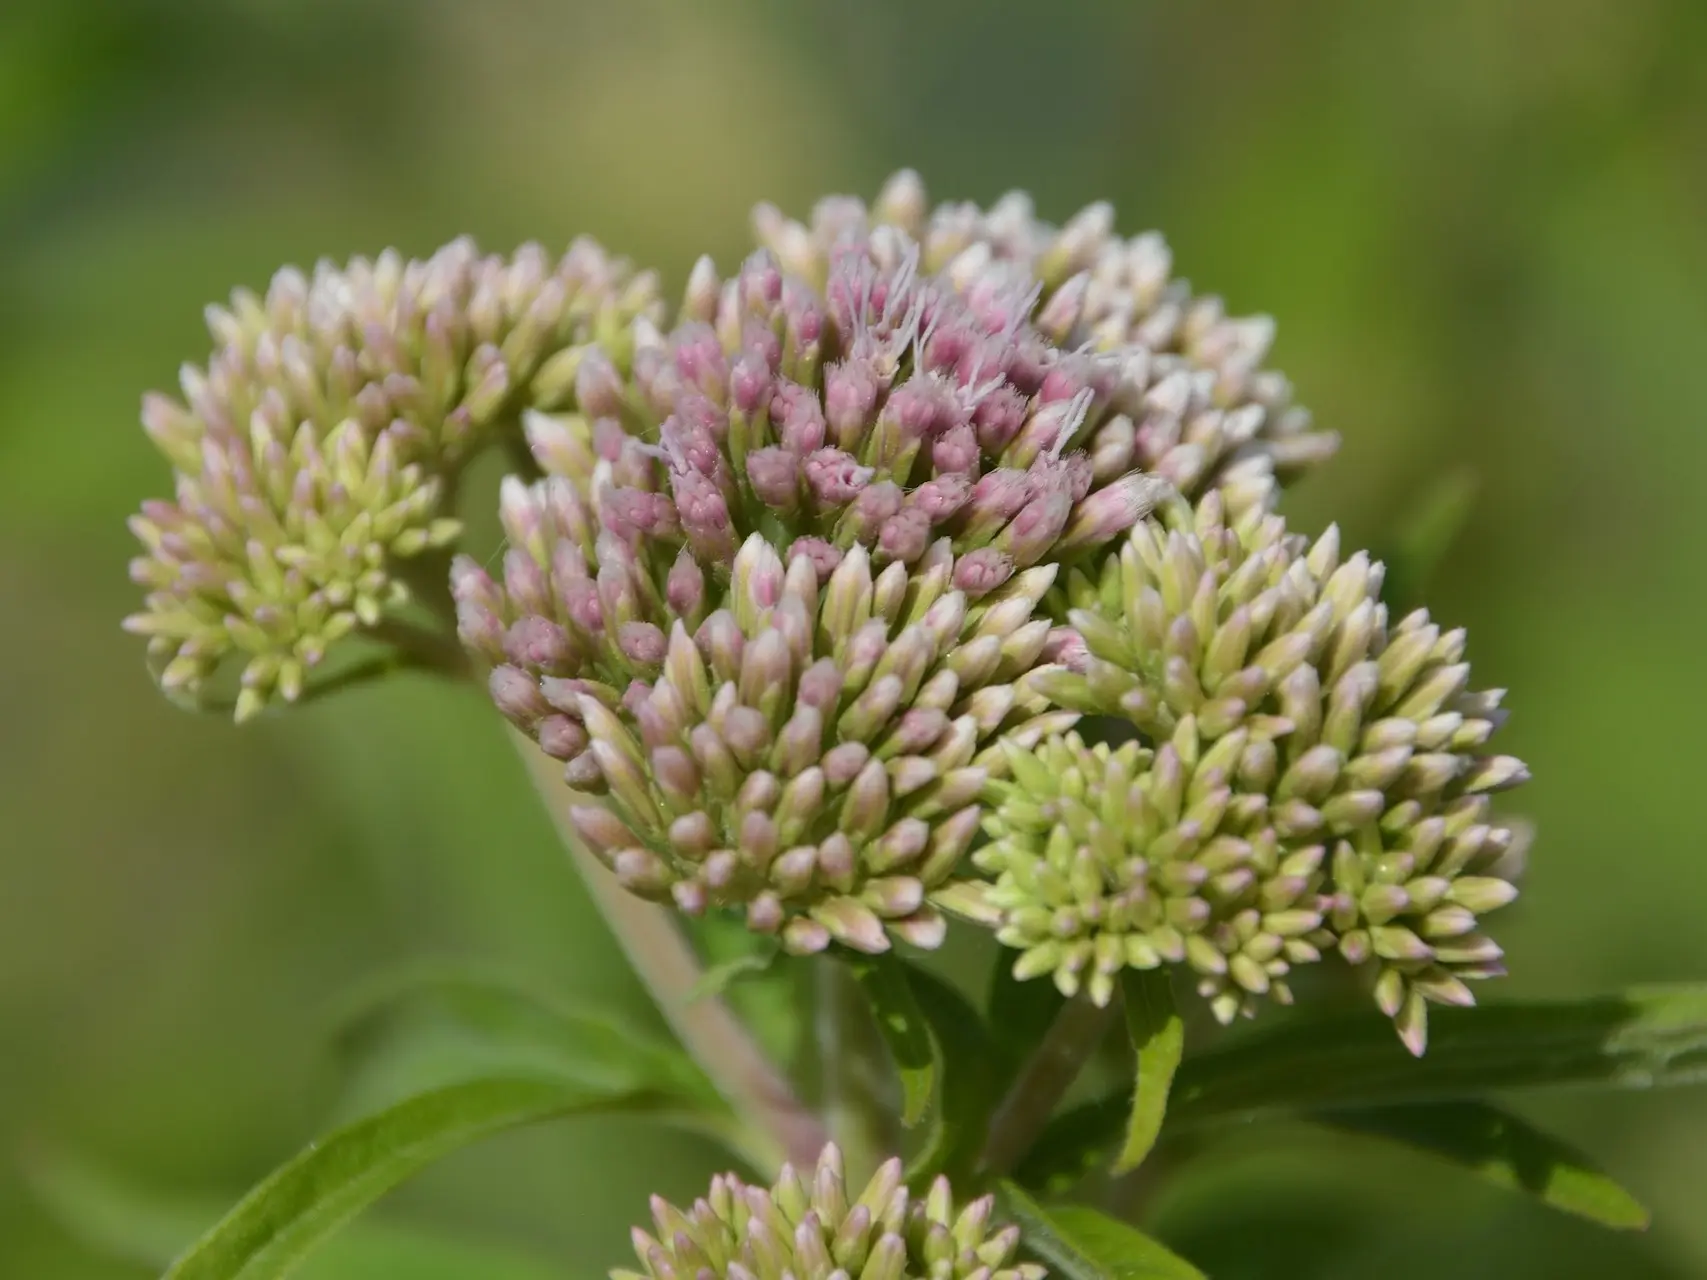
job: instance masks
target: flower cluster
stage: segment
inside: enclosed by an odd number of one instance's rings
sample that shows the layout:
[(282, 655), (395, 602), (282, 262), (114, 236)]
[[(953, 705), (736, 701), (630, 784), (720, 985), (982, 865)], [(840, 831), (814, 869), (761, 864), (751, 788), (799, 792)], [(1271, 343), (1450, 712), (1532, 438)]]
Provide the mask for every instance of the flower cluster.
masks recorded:
[[(1016, 972), (1107, 1003), (1122, 969), (1185, 965), (1221, 1020), (1291, 996), (1289, 974), (1332, 951), (1361, 970), (1412, 1050), (1423, 1048), (1428, 1002), (1470, 1003), (1467, 981), (1501, 972), (1481, 918), (1512, 899), (1519, 852), (1488, 798), (1527, 777), (1520, 761), (1484, 750), (1501, 717), (1499, 694), (1469, 690), (1463, 636), (1417, 613), (1391, 623), (1379, 599), (1380, 565), (1289, 533), (1274, 509), (1280, 485), (1335, 450), (1265, 363), (1273, 326), (1191, 293), (1158, 235), (1117, 236), (1106, 204), (1050, 226), (1022, 196), (932, 208), (916, 175), (900, 173), (872, 203), (834, 196), (800, 223), (765, 205), (753, 215), (759, 248), (728, 278), (702, 258), (668, 323), (652, 279), (583, 240), (556, 263), (535, 246), (500, 260), (459, 241), (423, 263), (381, 258), (277, 275), (264, 299), (243, 293), (208, 315), (217, 347), (206, 369), (185, 368), (182, 401), (149, 396), (143, 422), (176, 471), (176, 500), (148, 503), (133, 521), (147, 606), (131, 619), (167, 692), (196, 704), (230, 657), (242, 657), (238, 718), (301, 694), (308, 673), (342, 637), (427, 646), (408, 614), (448, 570), (460, 646), (485, 666), (497, 708), (565, 769), (580, 835), (629, 890), (692, 914), (731, 909), (794, 953), (940, 943), (946, 909), (990, 926), (1018, 955)], [(451, 493), (470, 453), (505, 434), (534, 466), (501, 486), (502, 570), (455, 556)], [(1095, 741), (1105, 723), (1138, 740), (1116, 747)]]
[(855, 1276), (872, 1280), (1045, 1280), (1044, 1267), (1014, 1261), (1021, 1239), (1017, 1226), (993, 1227), (993, 1197), (985, 1196), (957, 1209), (948, 1181), (939, 1177), (921, 1198), (904, 1185), (900, 1160), (887, 1161), (857, 1196), (849, 1196), (839, 1150), (828, 1146), (814, 1169), (803, 1173), (785, 1166), (773, 1188), (752, 1187), (731, 1174), (714, 1178), (708, 1194), (684, 1211), (654, 1196), (651, 1206), (655, 1235), (635, 1228), (633, 1245), (644, 1271), (612, 1270), (611, 1280), (818, 1280)]
[(397, 254), (277, 273), (263, 298), (239, 290), (228, 308), (209, 307), (207, 321), (216, 346), (205, 369), (186, 365), (181, 376), (182, 401), (154, 393), (143, 401), (143, 426), (175, 470), (176, 498), (147, 502), (131, 524), (145, 551), (132, 563), (132, 577), (150, 593), (126, 628), (149, 638), (150, 665), (167, 693), (196, 704), (229, 655), (242, 656), (238, 719), (259, 712), (273, 696), (294, 701), (311, 670), (342, 637), (377, 627), (410, 600), (401, 564), (457, 537), (450, 499), (460, 465), (523, 406), (567, 403), (580, 360), (595, 341), (608, 358), (627, 360), (630, 321), (655, 309), (653, 281), (583, 239), (556, 262), (536, 245), (507, 258), (480, 255), (470, 241), (458, 240), (425, 261), (405, 261)]
[(1066, 708), (1125, 719), (1160, 748), (1088, 749), (1074, 738), (1045, 742), (1032, 759), (1011, 748), (1013, 784), (999, 783), (992, 844), (975, 855), (994, 882), (944, 894), (943, 903), (986, 916), (1021, 953), (1020, 976), (1052, 972), (1064, 990), (1076, 990), (1086, 974), (1092, 998), (1107, 1000), (1117, 970), (1182, 960), (1201, 976), (1201, 990), (1224, 1021), (1267, 992), (1285, 997), (1284, 973), (1329, 947), (1370, 973), (1376, 999), (1414, 1053), (1426, 1044), (1426, 1003), (1472, 1004), (1466, 981), (1500, 973), (1501, 948), (1481, 930), (1481, 916), (1513, 900), (1512, 829), (1490, 816), (1490, 794), (1526, 780), (1522, 762), (1483, 749), (1502, 719), (1500, 691), (1470, 692), (1462, 630), (1444, 631), (1419, 610), (1390, 625), (1378, 595), (1382, 570), (1362, 553), (1343, 558), (1333, 529), (1311, 545), (1259, 511), (1231, 522), (1216, 494), (1141, 526), (1096, 575), (1072, 575), (1070, 623), (1082, 642), (1026, 682)]
[(1066, 350), (1053, 339), (1077, 314), (1066, 304), (1033, 317), (1037, 288), (1023, 269), (995, 262), (961, 277), (924, 273), (918, 245), (895, 228), (877, 228), (871, 236), (839, 246), (822, 292), (783, 272), (769, 252), (758, 252), (726, 283), (705, 260), (691, 280), (681, 322), (666, 338), (649, 325), (636, 326), (633, 379), (623, 382), (608, 362), (588, 360), (580, 369), (580, 414), (529, 416), (529, 439), (545, 473), (574, 481), (599, 504), (603, 525), (655, 559), (685, 547), (706, 573), (721, 579), (734, 552), (751, 533), (762, 533), (788, 555), (807, 555), (826, 569), (856, 543), (882, 562), (917, 563), (938, 539), (948, 538), (967, 581), (999, 582), (1019, 567), (1079, 557), (1119, 536), (1146, 512), (1164, 486), (1135, 470), (1131, 421), (1119, 412), (1137, 392), (1115, 357)]
[(1053, 565), (1024, 571), (975, 599), (955, 584), (955, 557), (943, 538), (913, 567), (895, 561), (874, 574), (871, 555), (857, 542), (820, 583), (820, 565), (802, 554), (788, 563), (761, 535), (751, 535), (734, 558), (729, 586), (710, 609), (704, 576), (686, 551), (661, 582), (615, 534), (600, 533), (597, 571), (590, 572), (580, 538), (591, 536), (590, 515), (566, 480), (508, 489), (504, 508), (512, 542), (502, 586), (466, 559), (455, 570), (462, 635), (492, 665), (491, 688), (496, 704), (548, 754), (565, 761), (568, 782), (607, 799), (571, 813), (583, 837), (629, 889), (699, 915), (709, 907), (742, 907), (750, 928), (779, 935), (788, 950), (809, 954), (837, 941), (863, 951), (885, 951), (891, 934), (927, 948), (940, 943), (944, 923), (926, 896), (955, 870), (978, 827), (980, 795), (1002, 734), (1030, 744), (1077, 719), (1014, 683), (1039, 662), (1052, 628), (1032, 613), (1055, 576)]
[(1187, 283), (1172, 277), (1172, 256), (1162, 236), (1152, 231), (1126, 240), (1116, 233), (1112, 206), (1093, 203), (1059, 227), (1037, 219), (1029, 195), (1010, 191), (986, 211), (970, 203), (947, 203), (932, 209), (918, 175), (906, 170), (891, 178), (870, 208), (855, 197), (837, 196), (820, 201), (807, 225), (788, 218), (773, 206), (760, 204), (753, 215), (756, 234), (788, 271), (822, 283), (841, 245), (867, 237), (875, 227), (896, 227), (922, 245), (922, 268), (961, 281), (1010, 270), (1036, 282), (1038, 315), (1047, 319), (1052, 340), (1065, 349), (1087, 348), (1116, 355), (1122, 370), (1122, 414), (1100, 439), (1102, 456), (1124, 454), (1124, 463), (1161, 476), (1192, 498), (1210, 487), (1223, 489), (1234, 509), (1272, 502), (1274, 487), (1334, 454), (1338, 436), (1313, 428), (1308, 412), (1294, 404), (1288, 379), (1263, 365), (1275, 334), (1268, 316), (1229, 317), (1219, 297), (1193, 295)]

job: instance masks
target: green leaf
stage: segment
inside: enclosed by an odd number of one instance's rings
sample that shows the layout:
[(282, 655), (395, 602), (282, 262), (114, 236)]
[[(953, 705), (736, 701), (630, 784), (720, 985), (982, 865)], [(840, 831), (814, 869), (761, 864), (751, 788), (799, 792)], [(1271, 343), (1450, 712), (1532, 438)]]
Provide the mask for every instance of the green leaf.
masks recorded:
[(1117, 1175), (1137, 1168), (1149, 1154), (1161, 1131), (1173, 1079), (1184, 1050), (1184, 1024), (1174, 1004), (1170, 975), (1165, 968), (1146, 971), (1127, 971), (1121, 980), (1126, 1021), (1137, 1062), (1137, 1075), (1124, 1144), (1113, 1166)]
[[(30, 1159), (25, 1167), (29, 1186), (44, 1210), (72, 1237), (99, 1256), (159, 1272), (190, 1242), (218, 1220), (232, 1198), (164, 1193), (143, 1189), (87, 1163), (58, 1153)], [(563, 1275), (559, 1266), (493, 1245), (464, 1239), (417, 1226), (380, 1222), (360, 1222), (348, 1225), (292, 1273), (299, 1280), (370, 1280), (374, 1277), (406, 1276), (413, 1280), (552, 1280)]]
[(774, 940), (753, 933), (746, 927), (744, 914), (712, 911), (699, 918), (684, 917), (684, 926), (709, 971), (691, 998), (706, 998), (714, 987), (755, 1036), (774, 1062), (796, 1062), (802, 1049), (803, 1031), (811, 1025), (805, 1013), (810, 966), (774, 963), (780, 952)]
[(383, 1112), (347, 1126), (314, 1143), (264, 1181), (171, 1265), (162, 1280), (275, 1280), (288, 1274), (319, 1244), (380, 1197), (425, 1166), (462, 1147), (503, 1130), (574, 1114), (644, 1111), (659, 1104), (647, 1095), (613, 1095), (546, 1078), (495, 1077), (458, 1084), (412, 1098)]
[(410, 965), (368, 981), (337, 1004), (332, 1014), (333, 1038), (348, 1060), (368, 1068), (368, 1093), (384, 1100), (397, 1075), (411, 1092), (464, 1077), (509, 1069), (521, 1074), (547, 1072), (592, 1088), (613, 1091), (652, 1090), (674, 1097), (687, 1106), (722, 1114), (727, 1110), (712, 1084), (685, 1052), (608, 1012), (579, 1005), (507, 971), (477, 964), (437, 961)]
[(1020, 981), (1013, 976), (1014, 953), (1003, 948), (997, 954), (992, 972), (988, 1002), (988, 1024), (993, 1041), (1002, 1052), (1009, 1075), (1015, 1074), (1043, 1039), (1064, 1005), (1065, 999), (1052, 982), (1045, 980)]
[[(1169, 1106), (1171, 1132), (1218, 1122), (1302, 1112), (1471, 1099), (1497, 1089), (1561, 1086), (1637, 1089), (1707, 1083), (1707, 983), (1634, 988), (1623, 995), (1572, 1002), (1526, 1002), (1434, 1011), (1430, 1018), (1430, 1046), (1424, 1059), (1414, 1059), (1399, 1045), (1386, 1018), (1361, 1012), (1303, 1017), (1240, 1037), (1235, 1044), (1185, 1060), (1176, 1076)], [(1054, 1119), (1017, 1174), (1028, 1187), (1056, 1187), (1093, 1168), (1111, 1150), (1130, 1101), (1124, 1091), (1073, 1108)]]
[(1025, 1248), (1049, 1266), (1051, 1273), (1072, 1280), (1206, 1280), (1202, 1272), (1157, 1241), (1133, 1227), (1083, 1206), (1062, 1206), (1045, 1209), (1012, 1182), (1002, 1182), (997, 1191), (999, 1211), (1020, 1227)]
[(1557, 1209), (1621, 1230), (1645, 1230), (1650, 1214), (1633, 1196), (1569, 1145), (1501, 1109), (1479, 1102), (1453, 1102), (1381, 1108), (1319, 1112), (1310, 1118), (1340, 1131), (1399, 1142), (1459, 1165), (1496, 1184), (1526, 1193)]
[(917, 1004), (929, 1028), (940, 1067), (933, 1119), (907, 1173), (910, 1183), (942, 1173), (954, 1181), (968, 1177), (979, 1154), (989, 1116), (999, 1101), (1005, 1080), (998, 1053), (984, 1023), (970, 1003), (953, 986), (916, 965), (906, 965), (906, 975)]
[(1580, 1001), (1497, 1004), (1431, 1012), (1429, 1052), (1419, 1061), (1402, 1050), (1385, 1018), (1358, 1013), (1303, 1018), (1246, 1036), (1225, 1049), (1197, 1056), (1183, 1065), (1175, 1082), (1172, 1111), (1176, 1123), (1295, 1110), (1467, 1098), (1498, 1089), (1552, 1086), (1642, 1088), (1707, 1082), (1707, 983), (1637, 988), (1621, 995)]
[(722, 995), (742, 979), (759, 975), (769, 970), (778, 953), (773, 950), (768, 952), (747, 954), (713, 966), (705, 970), (687, 994), (686, 999), (690, 1003)]
[(924, 1015), (916, 1002), (904, 962), (892, 954), (868, 955), (849, 954), (847, 963), (871, 1003), (872, 1013), (894, 1059), (903, 1090), (902, 1124), (911, 1129), (924, 1118), (932, 1098), (938, 1074), (936, 1052)]

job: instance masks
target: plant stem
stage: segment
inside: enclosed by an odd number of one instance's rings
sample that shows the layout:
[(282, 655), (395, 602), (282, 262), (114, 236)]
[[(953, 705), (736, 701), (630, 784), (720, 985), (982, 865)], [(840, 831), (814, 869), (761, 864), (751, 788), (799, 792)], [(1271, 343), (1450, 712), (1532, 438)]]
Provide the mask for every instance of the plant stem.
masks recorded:
[(1002, 1177), (1015, 1169), (1046, 1126), (1055, 1109), (1101, 1041), (1115, 1011), (1112, 1006), (1099, 1008), (1082, 994), (1065, 1003), (1037, 1049), (1033, 1052), (994, 1114), (980, 1162), (986, 1173)]
[(816, 961), (814, 1025), (822, 1111), (832, 1138), (841, 1149), (850, 1186), (863, 1184), (883, 1161), (899, 1151), (898, 1114), (886, 1070), (887, 1052), (866, 999), (854, 975), (835, 957), (827, 954)]
[(769, 1060), (725, 1001), (713, 996), (689, 999), (703, 972), (700, 963), (668, 912), (627, 892), (581, 844), (567, 818), (572, 793), (562, 780), (559, 765), (539, 751), (534, 743), (516, 733), (513, 740), (563, 842), (606, 923), (682, 1045), (710, 1077), (748, 1131), (754, 1159), (772, 1166), (761, 1171), (772, 1176), (783, 1159), (803, 1168), (813, 1166), (829, 1137), (822, 1120), (799, 1100), (786, 1078)]
[(374, 640), (392, 646), (398, 655), (397, 666), (428, 671), (455, 678), (465, 678), (473, 673), (468, 657), (456, 637), (454, 629), (439, 629), (396, 618), (383, 618), (363, 634)]

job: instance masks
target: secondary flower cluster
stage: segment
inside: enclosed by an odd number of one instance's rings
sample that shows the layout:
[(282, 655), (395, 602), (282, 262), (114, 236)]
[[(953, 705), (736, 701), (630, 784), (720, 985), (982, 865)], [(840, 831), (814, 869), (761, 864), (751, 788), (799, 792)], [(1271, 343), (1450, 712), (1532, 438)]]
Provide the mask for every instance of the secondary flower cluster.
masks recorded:
[(834, 940), (863, 951), (885, 951), (891, 934), (928, 948), (940, 943), (944, 922), (926, 897), (956, 869), (979, 825), (981, 794), (1000, 734), (1031, 743), (1075, 719), (1013, 683), (1038, 663), (1051, 627), (1032, 614), (1056, 575), (1053, 565), (1026, 570), (974, 599), (955, 583), (955, 559), (944, 538), (911, 567), (895, 562), (875, 573), (867, 550), (856, 542), (820, 583), (820, 565), (802, 554), (788, 562), (758, 533), (742, 545), (717, 609), (708, 612), (704, 576), (685, 551), (663, 584), (646, 577), (632, 548), (607, 533), (596, 576), (588, 573), (573, 531), (586, 519), (570, 483), (556, 478), (528, 490), (512, 485), (504, 508), (512, 542), (502, 588), (467, 560), (455, 570), (463, 636), (493, 665), (490, 688), (501, 711), (565, 765), (570, 783), (607, 801), (571, 811), (580, 833), (629, 889), (699, 915), (709, 908), (741, 906), (750, 928), (778, 934), (791, 952), (817, 952)]
[(1073, 575), (1069, 619), (1083, 646), (1026, 681), (1062, 707), (1125, 719), (1158, 747), (1089, 748), (1074, 736), (1047, 741), (1034, 756), (1010, 747), (1012, 781), (992, 784), (1000, 805), (988, 826), (994, 841), (973, 856), (993, 882), (958, 886), (944, 900), (994, 924), (1003, 943), (1020, 949), (1019, 974), (1053, 973), (1059, 986), (1106, 1003), (1119, 969), (1182, 961), (1200, 976), (1200, 990), (1225, 1021), (1266, 993), (1286, 1000), (1285, 973), (1328, 949), (1371, 971), (1376, 999), (1414, 1053), (1426, 1044), (1426, 1003), (1472, 1004), (1465, 981), (1501, 973), (1501, 948), (1481, 930), (1481, 917), (1516, 897), (1509, 864), (1514, 832), (1490, 816), (1490, 794), (1526, 780), (1522, 762), (1483, 749), (1502, 719), (1500, 691), (1470, 692), (1462, 630), (1444, 631), (1420, 610), (1391, 625), (1378, 596), (1381, 569), (1361, 553), (1343, 558), (1334, 529), (1312, 544), (1258, 511), (1230, 523), (1214, 493), (1192, 508), (1181, 502), (1137, 530), (1096, 576)]
[(1275, 333), (1269, 316), (1229, 317), (1219, 297), (1194, 295), (1186, 282), (1172, 277), (1172, 255), (1161, 235), (1153, 231), (1125, 240), (1115, 232), (1113, 207), (1100, 201), (1080, 211), (1059, 228), (1037, 218), (1029, 195), (1010, 191), (986, 211), (971, 203), (947, 203), (932, 209), (917, 173), (902, 171), (893, 176), (870, 207), (855, 197), (833, 196), (818, 203), (807, 225), (788, 218), (771, 205), (754, 210), (754, 231), (787, 271), (821, 284), (840, 246), (881, 226), (898, 228), (922, 246), (922, 269), (972, 280), (993, 270), (1021, 275), (1038, 291), (1040, 316), (1050, 317), (1050, 338), (1065, 350), (1087, 349), (1119, 356), (1127, 404), (1138, 408), (1103, 436), (1104, 449), (1194, 495), (1210, 485), (1224, 490), (1234, 508), (1270, 501), (1275, 486), (1334, 454), (1339, 438), (1313, 427), (1308, 412), (1292, 403), (1292, 387), (1282, 374), (1262, 367)]
[(948, 1182), (939, 1177), (921, 1198), (908, 1192), (899, 1159), (887, 1161), (857, 1195), (849, 1195), (840, 1151), (831, 1144), (814, 1169), (798, 1172), (786, 1165), (772, 1188), (752, 1187), (732, 1174), (715, 1177), (707, 1194), (684, 1211), (654, 1196), (651, 1206), (655, 1233), (634, 1229), (634, 1248), (644, 1271), (612, 1270), (610, 1280), (830, 1280), (835, 1276), (873, 1280), (1044, 1280), (1044, 1267), (1015, 1261), (1021, 1237), (1017, 1226), (993, 1227), (993, 1197), (985, 1196), (957, 1209)]
[(229, 656), (241, 658), (238, 720), (257, 714), (273, 697), (294, 701), (310, 671), (341, 638), (378, 627), (410, 602), (401, 563), (454, 541), (460, 529), (448, 502), (462, 463), (513, 419), (518, 407), (565, 403), (588, 343), (625, 360), (631, 319), (654, 309), (654, 284), (584, 239), (555, 261), (534, 245), (508, 259), (480, 255), (470, 241), (458, 240), (423, 262), (393, 254), (277, 273), (263, 298), (242, 290), (207, 314), (215, 348), (205, 368), (183, 367), (180, 400), (153, 393), (143, 401), (143, 425), (175, 470), (175, 498), (148, 502), (130, 524), (145, 550), (131, 565), (132, 578), (149, 590), (144, 610), (126, 620), (127, 629), (148, 637), (150, 665), (166, 692), (195, 705)]

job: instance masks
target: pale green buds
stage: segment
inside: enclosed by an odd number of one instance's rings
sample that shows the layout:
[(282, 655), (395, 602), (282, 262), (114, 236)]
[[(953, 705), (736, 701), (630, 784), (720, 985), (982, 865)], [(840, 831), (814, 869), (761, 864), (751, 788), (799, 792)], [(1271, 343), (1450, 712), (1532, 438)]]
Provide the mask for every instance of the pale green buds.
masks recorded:
[(518, 406), (569, 404), (577, 367), (593, 343), (626, 359), (633, 319), (656, 308), (654, 283), (583, 239), (555, 262), (536, 245), (505, 258), (480, 256), (468, 240), (458, 240), (422, 263), (389, 252), (339, 268), (323, 261), (309, 277), (291, 268), (277, 273), (264, 298), (238, 290), (228, 307), (209, 307), (208, 322), (216, 346), (206, 368), (184, 367), (181, 402), (155, 394), (144, 400), (143, 426), (176, 470), (175, 500), (148, 502), (131, 525), (146, 550), (131, 566), (132, 578), (149, 590), (145, 609), (126, 621), (127, 629), (148, 636), (150, 664), (166, 691), (194, 705), (230, 657), (241, 658), (237, 718), (251, 716), (274, 697), (291, 702), (303, 692), (307, 675), (343, 637), (382, 630), (412, 599), (403, 562), (454, 541), (459, 527), (447, 507), (458, 471), (471, 453), (515, 425)]
[[(628, 889), (693, 914), (738, 907), (754, 931), (778, 935), (789, 951), (810, 954), (836, 942), (868, 953), (886, 950), (895, 936), (925, 948), (938, 946), (945, 926), (927, 896), (957, 869), (977, 830), (984, 782), (1006, 764), (995, 743), (1004, 734), (1028, 745), (1076, 720), (1015, 683), (1040, 662), (1050, 625), (1032, 614), (1056, 575), (1052, 567), (1025, 571), (975, 602), (953, 584), (954, 557), (943, 539), (915, 567), (894, 563), (876, 573), (863, 546), (853, 546), (820, 586), (818, 566), (801, 556), (786, 565), (771, 544), (753, 534), (734, 558), (729, 587), (683, 616), (671, 610), (667, 590), (636, 558), (622, 589), (566, 572), (530, 576), (517, 564), (502, 590), (469, 564), (458, 566), (465, 638), (490, 637), (493, 698), (506, 715), (564, 763), (569, 784), (605, 799), (571, 813), (583, 838)], [(560, 566), (579, 553), (571, 549), (545, 559)]]
[(991, 883), (957, 882), (938, 895), (944, 907), (995, 926), (999, 942), (1021, 951), (1013, 970), (1022, 979), (1047, 975), (1069, 997), (1083, 990), (1099, 1006), (1111, 1000), (1120, 971), (1176, 964), (1191, 968), (1217, 1016), (1225, 1022), (1265, 995), (1290, 1003), (1285, 977), (1293, 965), (1319, 959), (1323, 849), (1319, 844), (1295, 847), (1281, 836), (1268, 798), (1245, 787), (1252, 764), (1260, 770), (1264, 748), (1243, 728), (1208, 744), (1187, 715), (1159, 748), (1088, 746), (1075, 734), (1049, 739), (1033, 752), (1008, 743), (1009, 778), (989, 784), (998, 805), (984, 824), (993, 841), (972, 855)]
[(948, 1181), (939, 1177), (921, 1197), (908, 1191), (898, 1158), (884, 1163), (865, 1187), (850, 1194), (839, 1149), (828, 1145), (814, 1168), (798, 1171), (786, 1165), (772, 1188), (752, 1187), (731, 1173), (715, 1177), (707, 1194), (684, 1211), (655, 1196), (651, 1202), (653, 1231), (633, 1230), (633, 1246), (644, 1271), (611, 1270), (611, 1280), (819, 1280), (852, 1277), (875, 1280), (1045, 1280), (1044, 1267), (1015, 1261), (1021, 1240), (1017, 1226), (995, 1226), (993, 1200), (989, 1195), (957, 1207)]
[(1378, 596), (1382, 568), (1360, 553), (1343, 559), (1333, 529), (1312, 545), (1257, 509), (1229, 524), (1220, 495), (1211, 492), (1194, 511), (1181, 501), (1139, 528), (1095, 576), (1070, 575), (1068, 617), (1084, 648), (1062, 644), (1063, 661), (1035, 672), (1023, 683), (1071, 710), (1123, 718), (1158, 745), (1152, 758), (1132, 747), (1105, 757), (1068, 739), (1011, 766), (1014, 784), (992, 784), (1001, 800), (991, 847), (977, 856), (996, 884), (939, 891), (940, 904), (990, 918), (1008, 944), (1024, 948), (1018, 972), (1054, 972), (1065, 990), (1090, 981), (1092, 996), (1106, 996), (1113, 969), (1182, 960), (1201, 974), (1200, 988), (1223, 1019), (1250, 1007), (1248, 997), (1274, 990), (1284, 969), (1330, 948), (1368, 973), (1378, 1002), (1414, 1053), (1426, 1044), (1426, 1003), (1471, 1004), (1465, 981), (1501, 974), (1501, 948), (1481, 930), (1481, 918), (1517, 896), (1507, 871), (1514, 830), (1491, 816), (1489, 795), (1528, 778), (1521, 761), (1483, 751), (1502, 718), (1499, 692), (1470, 693), (1463, 631), (1443, 631), (1420, 610), (1391, 625)]
[(1275, 330), (1269, 317), (1230, 318), (1218, 297), (1193, 295), (1187, 283), (1172, 276), (1172, 252), (1154, 231), (1125, 240), (1114, 231), (1114, 212), (1105, 202), (1091, 205), (1059, 227), (1040, 221), (1025, 193), (1009, 192), (987, 210), (955, 202), (931, 208), (918, 175), (905, 171), (892, 178), (869, 210), (859, 199), (839, 195), (820, 202), (805, 225), (764, 204), (753, 215), (755, 234), (788, 270), (820, 284), (827, 279), (839, 246), (890, 227), (922, 245), (921, 268), (974, 293), (1005, 271), (1037, 284), (1029, 299), (1033, 325), (1051, 344), (1066, 350), (1086, 348), (1107, 354), (1119, 369), (1107, 416), (1083, 446), (1094, 460), (1099, 481), (1135, 468), (1159, 475), (1193, 499), (1212, 487), (1222, 490), (1232, 511), (1272, 503), (1276, 487), (1334, 454), (1338, 436), (1313, 429), (1308, 412), (1292, 404), (1291, 384), (1280, 373), (1263, 367)]

